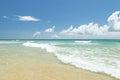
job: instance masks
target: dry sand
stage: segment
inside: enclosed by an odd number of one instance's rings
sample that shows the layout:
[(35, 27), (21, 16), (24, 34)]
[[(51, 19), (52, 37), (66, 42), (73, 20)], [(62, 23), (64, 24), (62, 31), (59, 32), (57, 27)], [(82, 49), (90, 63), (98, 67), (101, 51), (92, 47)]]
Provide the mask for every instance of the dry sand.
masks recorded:
[(24, 63), (25, 62), (21, 63), (20, 62), (17, 64), (9, 64), (9, 67), (5, 68), (3, 68), (0, 72), (0, 80), (116, 80), (112, 78), (103, 74), (101, 74), (95, 73), (80, 69), (78, 69), (72, 66), (68, 65), (60, 64), (62, 65), (58, 64), (44, 64), (32, 63), (28, 63), (30, 62)]

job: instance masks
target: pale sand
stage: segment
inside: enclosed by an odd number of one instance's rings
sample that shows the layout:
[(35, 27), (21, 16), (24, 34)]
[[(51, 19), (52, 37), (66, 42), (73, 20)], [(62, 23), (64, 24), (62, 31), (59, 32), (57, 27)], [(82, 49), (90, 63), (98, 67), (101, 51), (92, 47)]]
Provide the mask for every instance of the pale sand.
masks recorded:
[(60, 64), (62, 65), (58, 64), (42, 64), (27, 62), (28, 63), (20, 62), (17, 64), (12, 64), (10, 65), (9, 63), (9, 67), (5, 68), (3, 68), (0, 72), (0, 80), (116, 80), (112, 78), (103, 74), (101, 74), (95, 73), (80, 69), (78, 69), (72, 66), (68, 65)]

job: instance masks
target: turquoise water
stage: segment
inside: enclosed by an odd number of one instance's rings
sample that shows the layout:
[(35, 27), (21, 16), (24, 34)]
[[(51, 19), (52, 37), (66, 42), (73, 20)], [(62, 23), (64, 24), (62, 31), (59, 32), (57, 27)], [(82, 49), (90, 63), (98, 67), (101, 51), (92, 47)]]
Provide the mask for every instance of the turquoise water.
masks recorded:
[(31, 55), (31, 57), (35, 56), (33, 57), (39, 58), (39, 53), (43, 52), (46, 56), (50, 54), (51, 54), (55, 55), (58, 59), (59, 60), (64, 63), (73, 65), (74, 66), (78, 68), (80, 68), (96, 72), (99, 72), (107, 74), (117, 78), (120, 79), (120, 40), (99, 40), (81, 39), (83, 40), (77, 39), (51, 39), (47, 40), (43, 39), (39, 40), (34, 40), (30, 39), (32, 40), (0, 40), (0, 58), (4, 57), (8, 57), (17, 58), (24, 57), (27, 53), (27, 55)]

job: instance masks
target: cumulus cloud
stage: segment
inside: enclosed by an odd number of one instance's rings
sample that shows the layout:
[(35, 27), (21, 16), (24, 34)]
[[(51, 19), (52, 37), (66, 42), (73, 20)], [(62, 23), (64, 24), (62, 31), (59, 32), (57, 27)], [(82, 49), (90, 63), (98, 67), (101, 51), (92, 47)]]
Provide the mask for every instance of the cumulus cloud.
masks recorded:
[(49, 28), (44, 31), (44, 32), (51, 33), (49, 32), (54, 32), (55, 26), (51, 27), (53, 28)]
[(34, 18), (36, 17), (28, 16), (18, 16), (18, 19), (21, 21), (40, 21), (40, 19)]
[(113, 13), (112, 14), (108, 19), (107, 22), (108, 20), (108, 24), (109, 26), (111, 31), (120, 31), (120, 11), (116, 11)]
[(92, 23), (81, 25), (77, 27), (70, 26), (68, 29), (62, 30), (59, 34), (63, 36), (67, 36), (67, 37), (71, 36), (76, 37), (74, 36), (78, 37), (83, 36), (81, 37), (88, 36), (86, 37), (91, 36), (97, 37), (100, 36), (106, 37), (105, 36), (109, 37), (108, 36), (112, 37), (117, 38), (117, 36), (120, 36), (120, 11), (115, 11), (113, 14), (108, 17), (107, 22), (105, 25), (101, 26), (97, 25), (99, 24), (93, 23)]
[[(105, 38), (107, 39), (111, 39), (116, 38), (114, 39), (119, 39), (120, 33), (120, 11), (115, 11), (113, 14), (108, 17), (107, 22), (104, 26), (103, 24), (102, 26), (96, 23), (90, 22), (92, 23), (84, 24), (79, 26), (73, 27), (72, 24), (69, 28), (61, 30), (60, 32), (53, 34), (55, 33), (51, 33), (52, 32), (54, 32), (55, 26), (52, 27), (47, 29), (44, 31), (46, 33), (41, 35), (40, 32), (37, 32), (32, 36), (36, 37), (40, 37), (40, 35), (48, 38), (71, 38), (69, 39), (73, 38), (77, 39), (75, 38), (91, 39), (91, 38), (94, 39), (92, 38), (97, 39), (101, 39)], [(50, 32), (51, 34), (49, 34)]]
[(64, 30), (61, 31), (60, 34), (67, 35), (103, 35), (103, 34), (108, 32), (108, 26), (107, 25), (101, 26), (97, 25), (99, 24), (90, 23), (88, 24), (80, 25), (79, 27), (73, 28), (73, 26), (70, 26), (68, 29)]
[(34, 38), (39, 38), (41, 34), (40, 32), (35, 32), (33, 35)]

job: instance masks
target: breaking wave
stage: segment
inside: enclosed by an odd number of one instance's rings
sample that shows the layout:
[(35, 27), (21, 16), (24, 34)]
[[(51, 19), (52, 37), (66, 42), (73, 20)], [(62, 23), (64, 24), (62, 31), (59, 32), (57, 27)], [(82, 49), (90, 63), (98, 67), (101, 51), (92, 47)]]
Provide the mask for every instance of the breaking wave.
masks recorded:
[(83, 45), (88, 45), (92, 44), (92, 41), (74, 41), (75, 43)]
[[(117, 78), (120, 79), (120, 58), (117, 54), (115, 57), (114, 53), (116, 53), (117, 51), (117, 50), (116, 48), (116, 52), (113, 51), (115, 51), (114, 48), (108, 47), (109, 48), (101, 47), (88, 47), (86, 44), (85, 47), (82, 47), (73, 45), (73, 47), (65, 46), (61, 46), (63, 47), (59, 46), (53, 45), (46, 43), (43, 44), (39, 43), (30, 42), (26, 42), (22, 44), (24, 45), (22, 46), (31, 47), (40, 48), (46, 50), (47, 52), (51, 52), (61, 61), (65, 63), (73, 65), (77, 67), (78, 68), (80, 68), (96, 72), (106, 73), (107, 74)], [(90, 41), (75, 41), (75, 43), (89, 44), (92, 42)], [(62, 45), (68, 45), (66, 44), (61, 44)], [(118, 52), (119, 52), (120, 49), (118, 49)], [(60, 46), (60, 42), (59, 44)]]
[(34, 47), (44, 49), (48, 52), (54, 52), (55, 48), (55, 47), (48, 44), (42, 44), (30, 42), (27, 42), (23, 44), (23, 46), (32, 47)]

